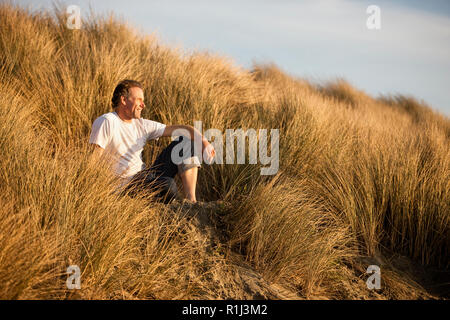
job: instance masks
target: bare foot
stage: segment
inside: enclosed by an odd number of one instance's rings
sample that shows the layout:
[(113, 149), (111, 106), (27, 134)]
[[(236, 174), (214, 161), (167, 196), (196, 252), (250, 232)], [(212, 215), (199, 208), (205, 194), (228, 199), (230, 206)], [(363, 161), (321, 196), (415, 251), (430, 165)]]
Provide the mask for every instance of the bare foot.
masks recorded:
[(183, 199), (183, 202), (190, 203), (188, 204), (193, 204), (197, 202), (195, 198), (187, 198)]

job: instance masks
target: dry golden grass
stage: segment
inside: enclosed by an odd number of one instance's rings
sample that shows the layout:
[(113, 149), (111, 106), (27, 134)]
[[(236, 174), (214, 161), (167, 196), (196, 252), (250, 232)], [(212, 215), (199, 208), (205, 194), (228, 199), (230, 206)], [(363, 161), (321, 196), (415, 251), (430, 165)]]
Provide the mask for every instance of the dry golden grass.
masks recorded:
[[(82, 30), (70, 30), (65, 27), (64, 10), (56, 8), (54, 14), (34, 13), (3, 3), (0, 7), (0, 216), (0, 299), (245, 299), (260, 298), (283, 299), (402, 299), (435, 298), (447, 293), (442, 279), (434, 279), (428, 268), (448, 271), (450, 240), (450, 120), (410, 97), (397, 96), (374, 99), (341, 80), (319, 85), (290, 77), (273, 65), (255, 65), (252, 71), (243, 70), (224, 58), (201, 52), (187, 53), (163, 46), (153, 36), (142, 36), (112, 18), (93, 17), (83, 21)], [(275, 177), (262, 177), (256, 165), (204, 165), (199, 176), (199, 198), (206, 201), (223, 200), (212, 207), (167, 206), (153, 201), (150, 193), (137, 199), (113, 193), (115, 181), (104, 164), (92, 161), (87, 143), (93, 119), (111, 110), (110, 99), (115, 85), (125, 77), (140, 80), (145, 85), (146, 106), (143, 117), (169, 124), (193, 124), (193, 120), (202, 120), (204, 129), (275, 128), (280, 129), (280, 171)], [(367, 290), (365, 270), (369, 264), (379, 264), (382, 271), (382, 290)], [(66, 288), (67, 266), (77, 264), (82, 271), (82, 290), (70, 290)], [(168, 141), (162, 140), (148, 144), (143, 157), (149, 164)], [(194, 222), (205, 217), (206, 226)], [(444, 287), (440, 292), (431, 290), (437, 285)]]

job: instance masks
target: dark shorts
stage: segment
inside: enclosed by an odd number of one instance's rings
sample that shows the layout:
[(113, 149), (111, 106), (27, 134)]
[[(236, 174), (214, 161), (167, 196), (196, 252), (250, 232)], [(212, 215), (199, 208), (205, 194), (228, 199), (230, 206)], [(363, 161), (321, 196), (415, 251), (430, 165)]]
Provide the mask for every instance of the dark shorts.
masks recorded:
[[(156, 198), (166, 203), (168, 203), (177, 197), (178, 193), (177, 186), (174, 179), (177, 173), (181, 173), (194, 167), (200, 167), (199, 159), (194, 153), (194, 142), (182, 136), (171, 142), (171, 143), (160, 153), (151, 167), (141, 171), (134, 175), (130, 181), (125, 187), (124, 192), (131, 196), (134, 196), (145, 191), (156, 191)], [(171, 157), (173, 148), (179, 144), (181, 144), (179, 153), (180, 159), (184, 159), (181, 163), (177, 164), (173, 162)], [(190, 142), (190, 151), (183, 153), (181, 146), (185, 145)]]

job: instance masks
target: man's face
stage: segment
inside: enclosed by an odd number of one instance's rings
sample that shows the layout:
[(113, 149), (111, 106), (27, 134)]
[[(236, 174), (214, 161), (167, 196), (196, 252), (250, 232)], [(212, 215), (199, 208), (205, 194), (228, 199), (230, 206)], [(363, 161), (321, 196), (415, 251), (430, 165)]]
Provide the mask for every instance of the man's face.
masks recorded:
[(141, 88), (137, 87), (136, 87), (129, 88), (129, 92), (128, 97), (124, 97), (125, 101), (124, 111), (128, 118), (133, 119), (139, 119), (141, 116), (141, 112), (145, 106), (144, 101), (144, 96), (143, 91)]

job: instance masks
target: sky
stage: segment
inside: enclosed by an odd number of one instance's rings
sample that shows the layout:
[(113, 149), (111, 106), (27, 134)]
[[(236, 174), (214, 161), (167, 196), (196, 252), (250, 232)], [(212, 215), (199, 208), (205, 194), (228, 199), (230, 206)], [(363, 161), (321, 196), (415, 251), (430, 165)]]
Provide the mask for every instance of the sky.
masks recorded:
[[(204, 50), (231, 58), (237, 64), (249, 70), (254, 63), (274, 63), (288, 74), (322, 84), (342, 77), (357, 88), (373, 96), (396, 94), (408, 95), (424, 101), (433, 109), (450, 118), (450, 0), (307, 0), (303, 1), (289, 0), (184, 0), (71, 0), (61, 2), (65, 5), (79, 5), (82, 15), (88, 16), (90, 8), (97, 14), (113, 13), (117, 17), (144, 34), (155, 33), (163, 44), (190, 50)], [(35, 9), (52, 9), (52, 0), (24, 0), (12, 2)], [(370, 4), (379, 7), (380, 29), (370, 29), (366, 26), (368, 19), (372, 21), (373, 12), (366, 12)]]

